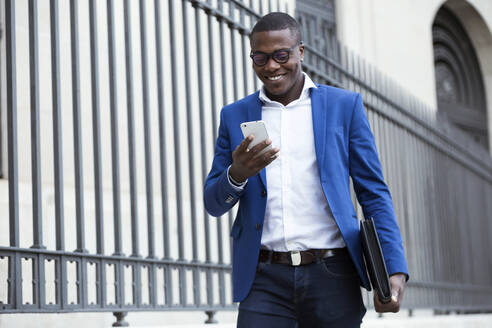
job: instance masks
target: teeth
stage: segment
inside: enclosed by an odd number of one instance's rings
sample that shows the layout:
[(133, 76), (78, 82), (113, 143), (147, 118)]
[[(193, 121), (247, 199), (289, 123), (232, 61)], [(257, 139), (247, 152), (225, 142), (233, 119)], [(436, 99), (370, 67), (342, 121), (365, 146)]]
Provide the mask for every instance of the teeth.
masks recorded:
[(278, 75), (280, 76), (267, 77), (268, 79), (273, 81), (276, 80), (280, 79), (282, 76), (283, 75)]

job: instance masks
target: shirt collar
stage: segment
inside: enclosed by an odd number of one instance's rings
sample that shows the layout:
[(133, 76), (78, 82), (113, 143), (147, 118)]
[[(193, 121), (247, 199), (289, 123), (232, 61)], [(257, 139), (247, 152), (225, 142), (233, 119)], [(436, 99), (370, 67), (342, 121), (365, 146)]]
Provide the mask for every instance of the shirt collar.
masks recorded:
[[(302, 72), (305, 78), (304, 81), (304, 85), (300, 95), (298, 99), (292, 101), (302, 100), (308, 97), (309, 97), (309, 92), (311, 88), (317, 88), (317, 87), (307, 74), (304, 72)], [(263, 85), (260, 89), (259, 94), (259, 99), (264, 103), (271, 103), (275, 102), (268, 98), (265, 92), (264, 87)]]

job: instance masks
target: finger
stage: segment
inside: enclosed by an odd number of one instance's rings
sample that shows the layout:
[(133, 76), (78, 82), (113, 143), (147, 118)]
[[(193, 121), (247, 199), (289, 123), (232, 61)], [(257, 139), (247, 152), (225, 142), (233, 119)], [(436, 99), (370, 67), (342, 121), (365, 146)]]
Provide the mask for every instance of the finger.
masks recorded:
[(271, 155), (271, 153), (270, 151), (266, 153), (259, 156), (254, 159), (255, 161), (255, 169), (258, 173), (260, 171), (267, 166), (276, 159), (278, 158), (278, 154)]
[(398, 303), (399, 294), (398, 291), (393, 291), (391, 298), (391, 301), (397, 303)]
[(266, 152), (265, 155), (270, 158), (276, 156), (278, 157), (278, 154), (280, 150), (279, 148), (272, 148), (272, 149)]
[(262, 159), (264, 163), (267, 163), (267, 165), (277, 158), (278, 158), (279, 154), (279, 148), (274, 148), (266, 152), (262, 155)]
[(248, 148), (249, 144), (253, 141), (254, 137), (254, 135), (250, 135), (243, 139), (244, 140), (240, 143), (239, 147), (239, 151), (242, 152), (248, 152)]
[(272, 154), (269, 152), (264, 154), (264, 161), (266, 164), (265, 166), (269, 165), (272, 162), (276, 159), (277, 159), (279, 155), (276, 152)]
[(400, 305), (399, 301), (398, 300), (398, 294), (397, 292), (393, 292), (391, 299), (391, 302), (388, 304), (391, 309), (391, 312), (397, 313), (399, 311)]
[(401, 285), (397, 284), (393, 285), (392, 286), (392, 300), (393, 300), (398, 303), (400, 303), (401, 300), (403, 295), (403, 289)]
[(254, 157), (254, 159), (257, 163), (257, 165), (261, 166), (265, 163), (269, 164), (270, 163), (277, 158), (278, 158), (279, 154), (279, 150), (278, 148), (274, 148), (270, 150), (269, 150), (261, 155), (261, 156), (256, 155), (256, 157)]
[(233, 158), (238, 158), (241, 162), (244, 161), (244, 155), (248, 153), (249, 149), (248, 148), (249, 144), (251, 143), (254, 138), (254, 136), (252, 135), (250, 135), (243, 139), (243, 140), (236, 148), (232, 154)]
[(271, 140), (269, 139), (267, 139), (259, 143), (250, 149), (251, 155), (252, 156), (253, 156), (257, 153), (262, 151), (263, 149), (267, 147), (271, 144)]
[(232, 155), (233, 159), (237, 153), (238, 153), (241, 146), (241, 144), (240, 144), (233, 150)]
[(400, 286), (400, 288), (398, 290), (399, 294), (398, 292), (398, 301), (401, 305), (402, 299), (403, 301), (404, 291), (404, 286)]

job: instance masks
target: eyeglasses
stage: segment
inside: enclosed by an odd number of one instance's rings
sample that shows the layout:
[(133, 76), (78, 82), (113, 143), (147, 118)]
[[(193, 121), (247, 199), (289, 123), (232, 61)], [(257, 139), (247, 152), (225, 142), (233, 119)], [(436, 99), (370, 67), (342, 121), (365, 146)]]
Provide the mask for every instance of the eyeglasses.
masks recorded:
[(250, 58), (253, 60), (254, 64), (258, 66), (262, 66), (266, 65), (270, 58), (270, 57), (276, 62), (280, 64), (284, 64), (289, 61), (290, 54), (298, 45), (302, 45), (302, 41), (290, 48), (286, 49), (280, 49), (273, 52), (269, 54), (261, 52), (255, 52), (250, 54)]

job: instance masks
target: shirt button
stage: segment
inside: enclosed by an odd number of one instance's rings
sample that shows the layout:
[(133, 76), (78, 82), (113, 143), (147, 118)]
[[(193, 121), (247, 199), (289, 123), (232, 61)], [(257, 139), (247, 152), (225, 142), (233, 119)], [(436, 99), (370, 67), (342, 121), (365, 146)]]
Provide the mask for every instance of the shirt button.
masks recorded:
[(255, 226), (256, 230), (260, 230), (261, 226), (261, 224), (256, 224)]
[(261, 196), (264, 197), (266, 196), (266, 190), (264, 190), (261, 192)]

